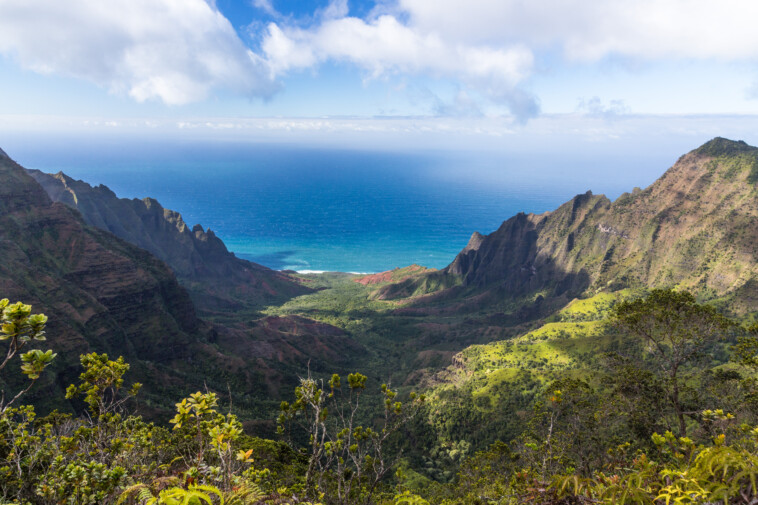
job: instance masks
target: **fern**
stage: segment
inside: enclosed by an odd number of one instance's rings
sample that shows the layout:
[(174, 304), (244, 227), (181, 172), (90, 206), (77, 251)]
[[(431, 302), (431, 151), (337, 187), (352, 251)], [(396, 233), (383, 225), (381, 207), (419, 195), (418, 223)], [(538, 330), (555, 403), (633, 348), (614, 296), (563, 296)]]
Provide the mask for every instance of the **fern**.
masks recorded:
[(241, 486), (226, 495), (226, 505), (251, 505), (261, 500), (265, 496), (257, 484), (242, 484)]
[(710, 493), (709, 500), (720, 500), (727, 504), (729, 499), (739, 496), (754, 498), (758, 495), (758, 457), (744, 450), (735, 450), (734, 448), (721, 446), (707, 449), (698, 455), (693, 472), (702, 480), (707, 482), (707, 486)]
[[(150, 486), (143, 483), (139, 483), (125, 489), (120, 495), (116, 505), (120, 505), (127, 502), (145, 505), (199, 505), (204, 502), (208, 505), (224, 505), (225, 501), (222, 491), (211, 485), (192, 485), (187, 489), (176, 486), (161, 490), (156, 496)], [(237, 501), (232, 503), (236, 505), (248, 505), (254, 501)], [(162, 484), (156, 480), (153, 484)], [(177, 479), (170, 479), (173, 483)], [(262, 496), (259, 491), (258, 497)]]
[(172, 476), (168, 477), (155, 478), (150, 484), (138, 483), (128, 487), (121, 493), (115, 505), (121, 505), (125, 503), (132, 504), (149, 505), (153, 505), (157, 503), (156, 501), (160, 492), (170, 486), (177, 487), (180, 481), (179, 477)]
[[(223, 492), (214, 486), (206, 485), (193, 485), (186, 489), (176, 487), (165, 490), (161, 492), (156, 503), (160, 505), (198, 505), (203, 502), (209, 505), (224, 505)], [(215, 495), (216, 500), (211, 496)], [(152, 505), (151, 502), (145, 505)]]
[(418, 495), (412, 494), (408, 491), (405, 491), (404, 493), (396, 495), (394, 498), (394, 505), (429, 505), (429, 502)]
[(152, 499), (155, 498), (149, 486), (143, 483), (137, 483), (125, 489), (120, 495), (115, 505), (120, 505), (124, 503), (136, 503), (140, 504), (147, 503)]

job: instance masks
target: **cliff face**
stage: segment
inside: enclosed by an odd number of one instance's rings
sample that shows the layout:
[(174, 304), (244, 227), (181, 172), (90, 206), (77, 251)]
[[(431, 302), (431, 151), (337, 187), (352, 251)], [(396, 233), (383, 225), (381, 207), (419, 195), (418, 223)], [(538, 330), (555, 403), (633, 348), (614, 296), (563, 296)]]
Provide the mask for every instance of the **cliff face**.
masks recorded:
[(35, 312), (45, 312), (50, 318), (46, 345), (60, 354), (54, 367), (58, 375), (54, 381), (34, 390), (37, 396), (62, 398), (61, 394), (50, 395), (50, 390), (63, 387), (78, 374), (78, 355), (87, 352), (107, 352), (113, 356), (123, 355), (133, 364), (134, 378), (157, 379), (147, 389), (147, 396), (160, 390), (160, 367), (171, 367), (189, 357), (191, 350), (211, 335), (210, 328), (197, 318), (189, 296), (179, 285), (170, 269), (147, 252), (109, 234), (85, 225), (76, 213), (63, 204), (52, 202), (44, 190), (16, 163), (5, 155), (0, 162), (0, 296), (32, 304)]
[[(366, 351), (340, 330), (327, 324), (293, 316), (260, 319), (251, 311), (234, 314), (234, 303), (243, 308), (254, 304), (243, 299), (248, 293), (259, 302), (308, 290), (286, 276), (235, 257), (213, 233), (198, 226), (190, 231), (179, 214), (162, 208), (155, 200), (120, 200), (105, 187), (94, 188), (61, 175), (56, 183), (40, 172), (34, 175), (48, 182), (47, 191), (24, 169), (4, 154), (0, 159), (0, 298), (23, 301), (49, 316), (48, 341), (41, 344), (59, 354), (51, 369), (27, 397), (31, 403), (47, 408), (72, 409), (63, 399), (63, 389), (78, 379), (80, 353), (106, 352), (112, 357), (123, 356), (130, 365), (129, 380), (143, 382), (141, 412), (150, 416), (165, 416), (179, 399), (202, 388), (233, 393), (235, 407), (249, 416), (273, 418), (283, 391), (291, 392), (299, 374), (308, 368), (325, 373), (347, 369), (351, 358)], [(84, 222), (83, 214), (99, 226), (107, 225), (169, 258), (201, 302), (206, 313), (228, 315), (212, 325), (197, 317), (191, 298), (168, 265), (144, 249)], [(14, 389), (23, 379), (11, 373), (0, 376), (0, 389)], [(213, 313), (214, 304), (223, 307)]]
[(236, 257), (213, 232), (197, 225), (190, 229), (177, 212), (164, 208), (154, 199), (120, 199), (108, 188), (102, 185), (95, 187), (81, 181), (74, 180), (62, 173), (52, 175), (30, 169), (29, 174), (41, 184), (51, 199), (77, 209), (88, 224), (107, 231), (153, 254), (172, 268), (182, 284), (189, 290), (201, 313), (208, 315), (238, 311), (242, 308), (273, 304), (311, 291), (287, 275)]
[(499, 229), (487, 236), (475, 235), (468, 246), (438, 275), (456, 280), (467, 293), (496, 290), (499, 295), (510, 298), (541, 292), (554, 296), (574, 296), (588, 290), (592, 292), (629, 286), (659, 287), (676, 285), (696, 292), (733, 297), (737, 310), (753, 307), (758, 299), (758, 188), (758, 149), (744, 143), (718, 138), (683, 156), (659, 179), (645, 190), (623, 195), (613, 202), (601, 195), (579, 195), (554, 211), (540, 215), (517, 215), (504, 222)]

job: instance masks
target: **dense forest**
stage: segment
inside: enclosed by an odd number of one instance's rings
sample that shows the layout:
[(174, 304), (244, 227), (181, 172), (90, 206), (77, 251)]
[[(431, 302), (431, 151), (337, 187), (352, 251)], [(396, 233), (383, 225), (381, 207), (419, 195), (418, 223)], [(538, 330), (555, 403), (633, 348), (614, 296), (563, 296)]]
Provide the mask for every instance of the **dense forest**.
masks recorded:
[[(0, 487), (3, 503), (93, 504), (98, 503), (368, 503), (420, 504), (427, 503), (754, 503), (758, 496), (758, 382), (758, 324), (746, 329), (684, 291), (652, 290), (646, 296), (615, 304), (610, 310), (610, 324), (631, 342), (623, 351), (606, 353), (602, 377), (564, 377), (540, 388), (528, 409), (510, 413), (518, 419), (512, 440), (499, 440), (485, 449), (457, 459), (455, 452), (426, 451), (435, 437), (435, 427), (423, 422), (427, 409), (436, 407), (424, 395), (410, 394), (404, 399), (384, 383), (380, 386), (379, 405), (364, 405), (362, 395), (372, 384), (360, 373), (324, 378), (302, 377), (291, 402), (282, 402), (278, 424), (281, 442), (245, 436), (240, 420), (217, 393), (199, 391), (177, 402), (174, 416), (167, 425), (151, 423), (135, 413), (141, 384), (128, 382), (129, 364), (100, 353), (82, 355), (80, 380), (66, 389), (66, 397), (87, 406), (80, 417), (54, 411), (41, 417), (22, 398), (56, 357), (54, 350), (27, 349), (45, 340), (46, 315), (34, 314), (30, 305), (2, 300), (2, 338), (8, 350), (0, 369), (6, 375), (18, 368), (27, 379), (16, 394), (4, 396), (0, 405)], [(720, 348), (732, 356), (728, 362), (713, 367)]]

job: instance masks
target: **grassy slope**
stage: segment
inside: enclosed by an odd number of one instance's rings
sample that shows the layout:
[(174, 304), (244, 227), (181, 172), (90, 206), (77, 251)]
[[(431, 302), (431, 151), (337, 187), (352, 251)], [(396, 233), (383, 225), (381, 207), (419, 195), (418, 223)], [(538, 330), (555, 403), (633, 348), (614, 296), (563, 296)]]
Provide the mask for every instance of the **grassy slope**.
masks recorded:
[(416, 347), (414, 337), (417, 333), (414, 326), (419, 323), (416, 319), (394, 315), (393, 310), (401, 305), (397, 302), (375, 300), (372, 295), (376, 286), (366, 286), (355, 281), (361, 276), (341, 273), (326, 273), (302, 275), (309, 287), (317, 290), (313, 293), (294, 298), (280, 306), (271, 306), (262, 311), (268, 315), (299, 315), (336, 326), (348, 332), (351, 337), (368, 349), (368, 354), (355, 360), (355, 369), (381, 381), (403, 382), (409, 368), (414, 362), (408, 360), (408, 350)]
[(465, 415), (479, 419), (482, 434), (477, 448), (498, 438), (505, 439), (518, 433), (519, 411), (527, 408), (547, 383), (564, 377), (583, 378), (597, 377), (602, 353), (623, 347), (624, 343), (608, 326), (607, 318), (610, 308), (620, 300), (634, 295), (629, 289), (613, 293), (601, 293), (586, 299), (576, 299), (541, 326), (512, 339), (467, 347), (455, 357), (453, 365), (436, 375), (428, 393), (431, 407), (428, 412), (429, 421), (442, 432), (443, 443), (456, 444), (457, 427), (447, 430), (445, 424), (460, 416), (463, 409), (473, 409)]
[[(604, 372), (603, 357), (606, 353), (614, 351), (627, 354), (636, 344), (619, 335), (609, 323), (610, 310), (619, 301), (640, 296), (641, 292), (625, 289), (616, 292), (600, 293), (585, 299), (576, 299), (538, 328), (511, 339), (467, 347), (454, 358), (453, 365), (436, 375), (427, 394), (431, 402), (427, 419), (441, 431), (443, 443), (456, 444), (456, 430), (445, 431), (445, 425), (460, 417), (463, 408), (472, 409), (464, 415), (478, 419), (486, 435), (481, 437), (482, 444), (505, 438), (518, 432), (518, 409), (526, 407), (550, 382), (563, 378), (580, 378), (600, 387)], [(727, 350), (719, 347), (705, 367), (729, 367)], [(717, 306), (723, 300), (714, 300)]]
[[(342, 328), (368, 351), (351, 360), (351, 370), (336, 370), (341, 373), (358, 370), (366, 374), (375, 385), (388, 381), (404, 390), (425, 389), (429, 398), (428, 418), (444, 445), (456, 446), (464, 433), (473, 433), (472, 449), (481, 447), (495, 438), (505, 438), (518, 432), (519, 412), (528, 408), (547, 383), (565, 377), (582, 378), (596, 383), (602, 374), (602, 356), (609, 351), (622, 351), (630, 345), (609, 326), (608, 316), (613, 306), (621, 300), (642, 295), (641, 291), (628, 289), (612, 292), (601, 292), (587, 298), (575, 299), (549, 317), (532, 323), (511, 327), (483, 323), (496, 317), (491, 311), (501, 308), (488, 307), (480, 314), (452, 314), (408, 313), (403, 310), (410, 300), (390, 301), (376, 299), (375, 292), (383, 284), (363, 285), (355, 281), (360, 277), (351, 274), (329, 273), (302, 276), (316, 292), (295, 298), (280, 306), (270, 306), (263, 311), (269, 315), (300, 315)], [(479, 329), (467, 333), (466, 328)]]
[(261, 311), (266, 315), (298, 315), (333, 325), (344, 330), (356, 341), (367, 349), (366, 355), (354, 359), (355, 369), (368, 372), (381, 381), (391, 380), (395, 384), (417, 385), (421, 376), (448, 366), (453, 356), (471, 344), (485, 343), (512, 337), (524, 332), (529, 326), (508, 326), (498, 321), (500, 305), (477, 312), (467, 311), (436, 312), (432, 311), (415, 312), (407, 309), (412, 299), (393, 301), (377, 299), (375, 294), (385, 283), (365, 285), (356, 282), (361, 276), (342, 273), (300, 275), (315, 292), (294, 298), (279, 306), (270, 306)]
[[(546, 381), (565, 375), (584, 376), (597, 367), (597, 355), (617, 344), (615, 338), (606, 334), (604, 317), (615, 302), (632, 294), (629, 290), (613, 293), (601, 293), (589, 299), (574, 300), (548, 322), (531, 330), (522, 327), (520, 336), (515, 333), (503, 339), (498, 327), (492, 326), (489, 340), (483, 336), (485, 343), (468, 346), (466, 340), (455, 339), (465, 326), (480, 327), (479, 322), (471, 320), (471, 315), (406, 315), (400, 302), (374, 299), (376, 286), (365, 286), (356, 282), (357, 276), (338, 273), (302, 276), (317, 292), (295, 298), (280, 306), (271, 306), (263, 311), (269, 315), (300, 315), (342, 328), (354, 339), (368, 349), (368, 353), (354, 359), (354, 369), (365, 373), (377, 383), (390, 380), (395, 385), (405, 385), (406, 389), (431, 386), (431, 402), (444, 410), (445, 398), (466, 391), (483, 413), (496, 408), (504, 391), (519, 386), (526, 400)], [(483, 320), (492, 314), (481, 314)]]

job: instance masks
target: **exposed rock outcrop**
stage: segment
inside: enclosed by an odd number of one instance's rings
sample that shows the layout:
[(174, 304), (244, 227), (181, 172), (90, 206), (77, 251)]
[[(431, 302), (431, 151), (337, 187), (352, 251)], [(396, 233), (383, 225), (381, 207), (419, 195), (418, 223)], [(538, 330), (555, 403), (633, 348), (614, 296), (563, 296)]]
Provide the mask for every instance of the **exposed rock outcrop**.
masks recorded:
[(94, 187), (60, 173), (52, 175), (35, 170), (28, 171), (39, 182), (51, 198), (78, 210), (88, 224), (109, 232), (152, 253), (171, 267), (181, 282), (189, 291), (202, 313), (213, 314), (237, 311), (245, 307), (255, 307), (279, 302), (311, 291), (288, 275), (236, 257), (210, 229), (206, 230), (199, 224), (190, 229), (179, 213), (162, 207), (155, 199), (119, 199), (108, 187), (101, 185)]

